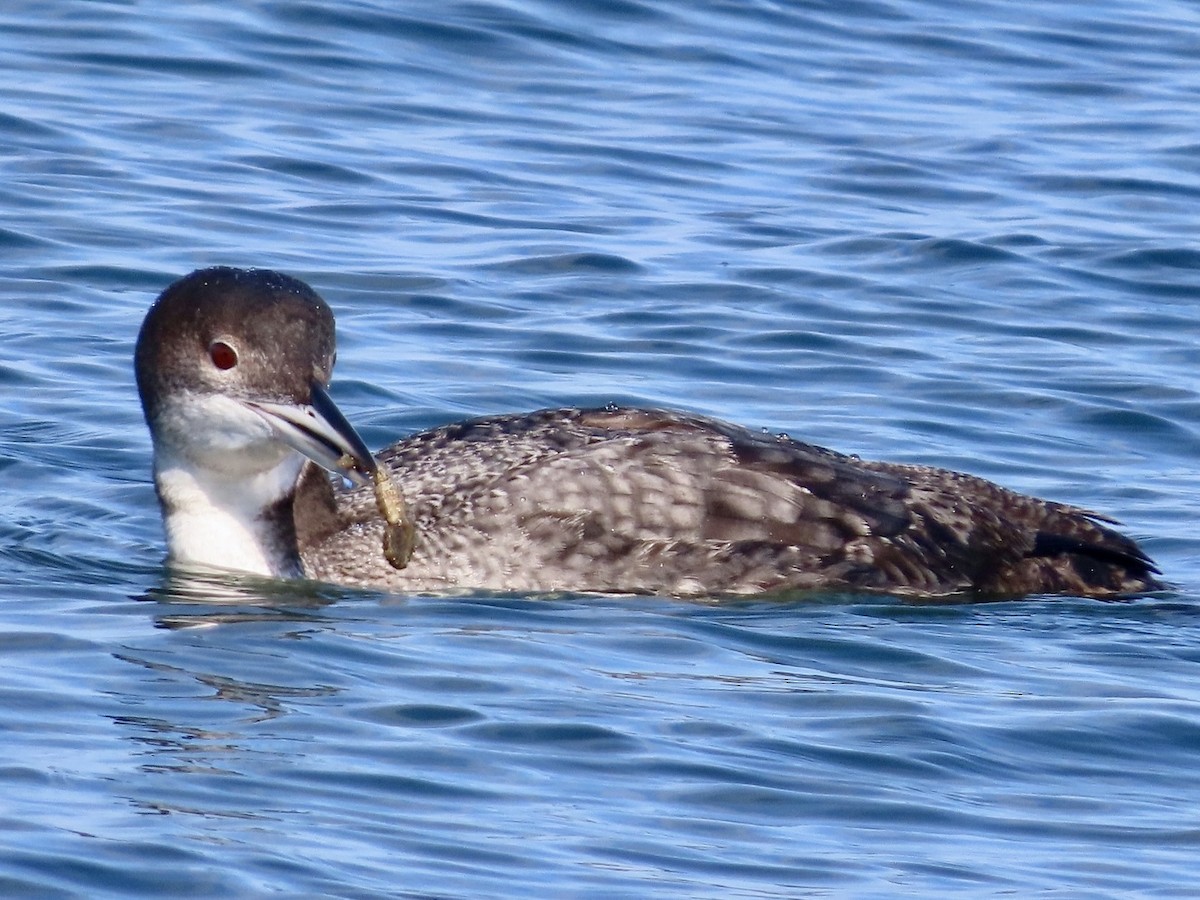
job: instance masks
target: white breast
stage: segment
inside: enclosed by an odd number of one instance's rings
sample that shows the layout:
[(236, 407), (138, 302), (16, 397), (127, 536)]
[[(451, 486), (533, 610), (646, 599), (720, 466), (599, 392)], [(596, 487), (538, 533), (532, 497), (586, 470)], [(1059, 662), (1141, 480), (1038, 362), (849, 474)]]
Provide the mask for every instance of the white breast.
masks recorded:
[(261, 417), (229, 398), (187, 395), (164, 410), (155, 425), (155, 481), (162, 508), (171, 562), (242, 571), (274, 577), (295, 577), (301, 574), (294, 547), (285, 547), (278, 523), (263, 515), (293, 490), (304, 461), (302, 456), (281, 443)]
[(297, 577), (301, 575), (298, 564), (279, 544), (275, 525), (263, 518), (263, 513), (294, 488), (303, 461), (299, 454), (292, 455), (274, 469), (254, 477), (231, 482), (204, 476), (209, 474), (167, 464), (156, 472), (156, 482), (162, 505), (171, 562), (236, 570), (275, 577)]

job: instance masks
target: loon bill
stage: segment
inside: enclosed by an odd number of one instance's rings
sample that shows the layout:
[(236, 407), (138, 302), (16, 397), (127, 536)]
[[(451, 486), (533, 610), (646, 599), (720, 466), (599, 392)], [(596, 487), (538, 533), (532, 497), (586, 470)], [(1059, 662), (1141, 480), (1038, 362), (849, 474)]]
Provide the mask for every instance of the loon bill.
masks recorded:
[[(876, 590), (908, 595), (1061, 593), (1105, 597), (1158, 590), (1157, 567), (1138, 546), (1097, 513), (1015, 493), (980, 478), (930, 467), (872, 462), (693, 414), (644, 408), (558, 409), (471, 419), (403, 438), (374, 457), (326, 393), (335, 359), (334, 315), (306, 283), (272, 271), (221, 267), (198, 270), (169, 286), (151, 306), (139, 335), (135, 355), (137, 383), (153, 442), (155, 482), (173, 563), (406, 591), (470, 588), (530, 592), (557, 591), (713, 595), (817, 589)], [(402, 497), (411, 523), (399, 567), (381, 551), (388, 527), (372, 487), (378, 465)]]

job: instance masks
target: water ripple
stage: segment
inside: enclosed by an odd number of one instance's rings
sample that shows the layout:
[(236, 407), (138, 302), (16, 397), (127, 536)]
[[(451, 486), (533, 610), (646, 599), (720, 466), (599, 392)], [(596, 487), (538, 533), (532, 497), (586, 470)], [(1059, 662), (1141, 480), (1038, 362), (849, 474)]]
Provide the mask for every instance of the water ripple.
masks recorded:
[[(1197, 714), (1198, 452), (1195, 209), (1200, 180), (1195, 124), (1196, 15), (1180, 3), (972, 5), (859, 0), (828, 6), (589, 0), (564, 9), (535, 0), (398, 9), (372, 0), (273, 2), (238, 8), (69, 2), (54, 15), (13, 4), (0, 11), (0, 65), (9, 76), (0, 127), (0, 468), (4, 573), (0, 893), (39, 896), (220, 895), (440, 896), (714, 896), (1190, 893), (1194, 888)], [(1160, 561), (1175, 589), (1131, 604), (1038, 598), (1003, 605), (921, 605), (849, 594), (711, 606), (655, 598), (400, 596), (250, 578), (169, 578), (129, 356), (146, 304), (174, 276), (210, 263), (279, 267), (311, 281), (339, 313), (340, 364), (332, 390), (372, 445), (461, 416), (571, 403), (636, 402), (693, 409), (865, 455), (952, 466), (1118, 516)]]

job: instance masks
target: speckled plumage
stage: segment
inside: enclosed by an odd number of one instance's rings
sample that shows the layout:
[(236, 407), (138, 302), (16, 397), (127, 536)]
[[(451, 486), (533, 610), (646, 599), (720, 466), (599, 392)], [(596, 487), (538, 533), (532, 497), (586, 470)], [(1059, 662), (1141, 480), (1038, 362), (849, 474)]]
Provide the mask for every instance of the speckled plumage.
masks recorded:
[[(1017, 494), (979, 478), (934, 468), (872, 462), (694, 415), (653, 409), (557, 409), (477, 419), (413, 435), (377, 455), (403, 493), (416, 526), (416, 550), (405, 569), (393, 568), (382, 555), (382, 521), (370, 487), (346, 488), (309, 462), (301, 469), (294, 497), (287, 490), (244, 529), (273, 545), (289, 544), (266, 574), (302, 573), (319, 580), (408, 591), (477, 588), (500, 590), (629, 592), (691, 596), (815, 589), (881, 590), (911, 595), (1064, 593), (1108, 597), (1158, 589), (1155, 567), (1135, 543), (1088, 511)], [(300, 282), (272, 273), (219, 269), (194, 273), (166, 290), (142, 331), (178, 343), (156, 355), (169, 374), (143, 373), (139, 340), (139, 383), (156, 443), (156, 477), (168, 521), (175, 514), (159, 473), (160, 461), (188, 455), (171, 425), (174, 405), (155, 392), (197, 388), (175, 358), (203, 359), (214, 334), (234, 343), (255, 329), (229, 320), (239, 294), (246, 294), (245, 314), (280, 316), (278, 305), (297, 304), (311, 320), (315, 294)], [(296, 429), (262, 408), (256, 393), (269, 374), (270, 356), (246, 346), (243, 365), (252, 371), (218, 373), (228, 393), (287, 436)], [(314, 392), (329, 378), (333, 316), (328, 315), (328, 333), (313, 327)], [(177, 538), (184, 561), (221, 565), (205, 556), (202, 537)], [(229, 419), (239, 442), (256, 429), (240, 411)], [(271, 398), (299, 396), (309, 390), (297, 382), (272, 387)], [(172, 337), (169, 321), (181, 315), (174, 307), (187, 311), (189, 335)], [(303, 370), (304, 348), (288, 347), (285, 371)], [(225, 458), (218, 455), (220, 488), (226, 490)], [(194, 382), (210, 390), (216, 376), (206, 373)], [(317, 437), (320, 452), (329, 455), (330, 437)], [(208, 321), (206, 304), (222, 309)]]
[(548, 410), (522, 415), (482, 418), (415, 435), (381, 453), (405, 495), (417, 525), (417, 548), (406, 570), (396, 571), (377, 552), (381, 526), (369, 488), (334, 493), (325, 475), (314, 472), (297, 500), (297, 521), (325, 524), (299, 533), (305, 571), (320, 579), (411, 590), (435, 590), (460, 586), (533, 591), (583, 590), (695, 595), (823, 588), (874, 589), (908, 594), (1065, 592), (1088, 595), (1126, 594), (1156, 587), (1149, 561), (1132, 541), (1103, 524), (1089, 512), (1016, 494), (978, 478), (933, 468), (867, 462), (781, 437), (768, 436), (702, 417), (660, 410), (614, 408)]

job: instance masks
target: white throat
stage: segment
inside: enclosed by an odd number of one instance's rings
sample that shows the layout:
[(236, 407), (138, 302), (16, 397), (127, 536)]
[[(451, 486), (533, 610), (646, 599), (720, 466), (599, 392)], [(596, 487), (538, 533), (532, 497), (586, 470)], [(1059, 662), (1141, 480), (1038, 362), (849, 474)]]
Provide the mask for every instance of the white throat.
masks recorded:
[(302, 574), (290, 508), (281, 511), (278, 504), (293, 493), (305, 459), (280, 441), (262, 416), (235, 400), (218, 395), (181, 394), (160, 412), (153, 426), (155, 483), (162, 507), (170, 560), (178, 563), (234, 570), (276, 577), (295, 577)]
[(268, 515), (279, 502), (294, 491), (304, 460), (298, 453), (289, 453), (276, 467), (245, 478), (193, 467), (160, 451), (155, 460), (155, 481), (162, 507), (170, 561), (177, 563), (234, 570), (274, 577), (297, 577), (303, 575), (294, 543), (293, 522), (283, 522)]

